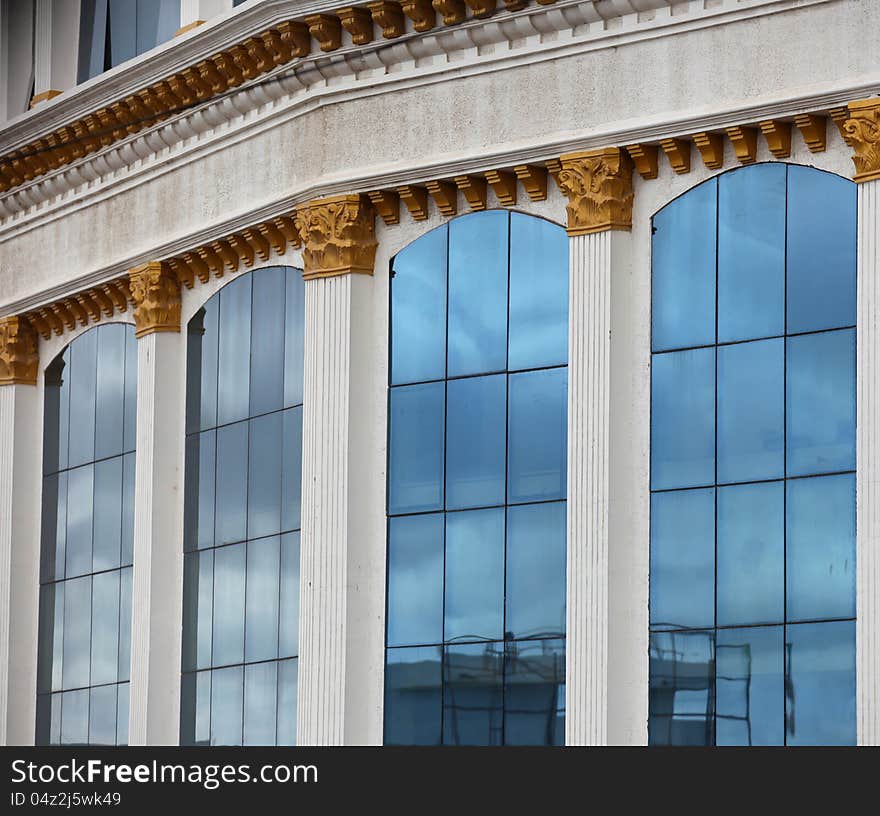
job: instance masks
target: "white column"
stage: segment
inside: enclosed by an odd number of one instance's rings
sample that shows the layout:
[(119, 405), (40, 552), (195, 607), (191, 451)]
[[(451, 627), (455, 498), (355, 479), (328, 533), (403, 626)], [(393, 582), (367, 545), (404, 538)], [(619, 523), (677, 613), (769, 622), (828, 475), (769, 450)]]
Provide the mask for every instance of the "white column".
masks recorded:
[(373, 382), (371, 317), (372, 277), (348, 274), (305, 282), (306, 291), (301, 566), (300, 637), (297, 740), (299, 745), (375, 744), (381, 741), (381, 730), (375, 712), (380, 711), (384, 662), (384, 508), (373, 501), (377, 480), (384, 479), (384, 462), (375, 462), (372, 413), (367, 406)]
[(233, 8), (233, 0), (181, 0), (180, 7), (180, 27), (183, 31), (177, 33), (183, 33), (210, 19), (215, 16), (225, 13)]
[(37, 653), (39, 604), (39, 537), (41, 465), (41, 413), (38, 403), (38, 390), (33, 384), (0, 385), (0, 745), (33, 745), (35, 736)]
[(174, 332), (159, 332), (142, 336), (138, 341), (138, 384), (134, 561), (133, 566), (130, 711), (129, 744), (134, 745), (176, 745), (179, 741), (183, 560), (183, 530), (182, 515), (183, 475), (182, 471), (184, 435), (182, 406), (186, 397), (183, 380), (185, 336)]
[(861, 183), (858, 188), (857, 364), (857, 618), (856, 629), (857, 651), (857, 735), (859, 745), (880, 745), (880, 321), (877, 314), (880, 309), (880, 179)]
[(50, 0), (36, 0), (34, 43), (34, 97), (32, 105), (48, 100), (77, 84), (80, 2), (76, 0), (61, 2)]
[(615, 263), (630, 235), (609, 230), (570, 238), (568, 444), (568, 492), (566, 744), (573, 745), (605, 745), (608, 737), (609, 602), (608, 598), (610, 497), (611, 493), (611, 354), (612, 274), (621, 274)]

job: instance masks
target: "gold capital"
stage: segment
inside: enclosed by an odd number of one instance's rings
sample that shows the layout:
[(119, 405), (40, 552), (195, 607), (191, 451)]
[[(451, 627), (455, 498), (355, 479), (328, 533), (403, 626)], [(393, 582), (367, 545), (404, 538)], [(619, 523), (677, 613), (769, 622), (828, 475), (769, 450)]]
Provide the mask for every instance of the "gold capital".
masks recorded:
[(853, 179), (857, 182), (863, 182), (880, 178), (880, 98), (873, 98), (848, 103), (849, 117), (843, 125), (844, 139), (854, 151), (853, 160), (856, 171)]
[(632, 225), (633, 190), (632, 183), (632, 161), (623, 148), (614, 147), (568, 154), (559, 157), (561, 168), (556, 177), (557, 184), (570, 201), (567, 206), (568, 222), (567, 234), (574, 236), (609, 230), (630, 230)]
[(372, 275), (377, 246), (374, 223), (375, 215), (373, 207), (368, 197), (360, 195), (343, 195), (330, 198), (315, 200), (296, 208), (295, 224), (303, 243), (304, 280), (356, 273)]
[(134, 316), (136, 328), (136, 334), (138, 338), (157, 332), (179, 332), (181, 319), (181, 296), (179, 280), (167, 262), (155, 261), (141, 265), (130, 270), (129, 275), (131, 295), (135, 307)]
[(19, 316), (0, 318), (0, 385), (23, 384), (35, 385), (37, 380), (38, 360), (37, 334), (27, 319)]

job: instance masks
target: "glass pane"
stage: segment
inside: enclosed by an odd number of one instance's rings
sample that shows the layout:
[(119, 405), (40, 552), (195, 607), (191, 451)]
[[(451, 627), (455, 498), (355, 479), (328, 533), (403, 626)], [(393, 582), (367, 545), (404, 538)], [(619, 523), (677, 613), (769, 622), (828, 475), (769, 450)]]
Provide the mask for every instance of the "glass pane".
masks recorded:
[(508, 369), (515, 370), (565, 364), (568, 356), (568, 331), (569, 241), (564, 229), (548, 221), (514, 212), (511, 216), (510, 257), (510, 313)]
[(94, 460), (95, 454), (96, 386), (97, 388), (97, 330), (90, 330), (78, 337), (70, 346), (70, 426), (74, 431), (69, 438), (69, 466), (74, 467)]
[(501, 639), (503, 635), (504, 589), (504, 508), (467, 511), (447, 514), (446, 521), (445, 641), (459, 640)]
[(507, 379), (505, 375), (449, 381), (447, 385), (446, 461), (446, 501), (448, 509), (495, 505), (504, 503), (506, 397)]
[(207, 672), (189, 673), (182, 675), (181, 726), (181, 745), (187, 746), (194, 745), (210, 745), (210, 724), (211, 672)]
[(131, 603), (132, 567), (120, 570), (120, 580), (119, 657), (117, 675), (120, 681), (128, 681), (130, 677), (130, 665), (131, 661), (130, 652), (132, 622)]
[(652, 628), (694, 628), (714, 625), (715, 545), (715, 489), (702, 489), (655, 494), (651, 496), (650, 595), (650, 624)]
[(856, 617), (856, 487), (854, 473), (832, 476), (792, 480), (787, 483), (787, 617), (790, 621)]
[(304, 327), (304, 315), (305, 289), (301, 270), (286, 268), (285, 333), (284, 406), (293, 406), (302, 404), (303, 400)]
[(250, 415), (255, 416), (282, 408), (284, 385), (285, 325), (285, 306), (286, 272), (282, 267), (260, 269), (253, 274), (253, 298), (251, 356), (258, 364), (252, 366), (250, 374)]
[(123, 426), (125, 379), (125, 361), (126, 327), (120, 324), (109, 324), (96, 329), (97, 341), (96, 428), (95, 447), (95, 457), (99, 459), (117, 455), (123, 452)]
[[(65, 493), (62, 504), (59, 492), (59, 474), (54, 474), (43, 479), (40, 558), (40, 581), (45, 582), (64, 577), (63, 562), (63, 549), (66, 530), (66, 475), (62, 474)], [(57, 554), (61, 556), (61, 572), (56, 576), (56, 558)], [(56, 553), (56, 542), (61, 548), (61, 552)], [(60, 518), (59, 525), (59, 513), (65, 513)]]
[[(55, 630), (56, 622), (63, 627), (63, 586), (59, 584), (48, 584), (40, 587), (39, 631), (38, 640), (38, 664), (37, 693), (53, 691), (53, 662), (57, 661), (60, 669), (61, 651), (54, 649), (56, 635)], [(60, 605), (62, 615), (58, 614), (56, 607)]]
[[(48, 366), (45, 375), (44, 406), (43, 470), (44, 476), (53, 473), (66, 466), (66, 435), (69, 416), (66, 412), (69, 408), (69, 400), (64, 402), (65, 413), (62, 417), (62, 383), (65, 363), (63, 357), (58, 357)], [(59, 450), (63, 424), (64, 428), (65, 451)]]
[(394, 258), (391, 289), (391, 383), (396, 384), (440, 379), (445, 376), (446, 354), (446, 284), (448, 227), (443, 226), (428, 233), (405, 248)]
[(709, 746), (714, 744), (715, 657), (713, 632), (662, 632), (650, 634), (649, 665), (649, 745), (676, 745)]
[(717, 576), (717, 622), (719, 626), (729, 625), (782, 622), (784, 618), (785, 545), (784, 536), (784, 486), (782, 482), (731, 486), (718, 489)]
[(507, 512), (506, 623), (505, 637), (519, 638), (561, 636), (565, 634), (566, 588), (566, 507), (564, 503), (553, 503), (510, 507)]
[(220, 330), (218, 358), (218, 424), (224, 424), (248, 417), (249, 397), (251, 319), (251, 275), (235, 280), (220, 290), (219, 323)]
[(440, 382), (392, 389), (390, 396), (390, 449), (389, 460), (388, 513), (392, 514), (443, 509), (443, 473), (445, 384)]
[(217, 429), (217, 447), (215, 539), (217, 545), (246, 540), (247, 479), (248, 459), (248, 422), (242, 422)]
[(445, 647), (444, 678), (443, 743), (449, 745), (501, 745), (503, 740), (503, 643), (476, 643)]
[(449, 230), (448, 376), (455, 376), (500, 371), (506, 369), (508, 277), (508, 213), (501, 211), (489, 211), (463, 217), (450, 222)]
[(388, 649), (385, 680), (385, 745), (439, 745), (441, 741), (442, 708), (441, 701), (441, 647), (419, 647), (421, 648)]
[(509, 447), (509, 476), (508, 503), (566, 498), (567, 434), (567, 369), (563, 368), (511, 375), (509, 379), (510, 397), (508, 441)]
[(136, 449), (137, 368), (138, 364), (137, 343), (134, 326), (126, 325), (125, 330), (125, 371), (123, 433), (123, 448), (127, 453)]
[[(192, 360), (193, 368), (188, 371), (199, 372), (198, 379), (194, 381), (199, 394), (197, 404), (192, 410), (195, 425), (188, 425), (188, 432), (213, 427), (217, 424), (218, 377), (219, 312), (220, 299), (219, 295), (215, 295), (204, 305), (202, 311), (190, 322), (190, 334), (188, 340), (190, 346), (196, 345), (198, 352), (193, 352)], [(201, 331), (196, 323), (201, 314)]]
[(439, 643), (443, 637), (443, 565), (444, 561), (443, 514), (428, 514), (389, 519), (387, 644), (393, 646)]
[(142, 53), (172, 38), (180, 25), (180, 0), (137, 0), (137, 54)]
[(58, 473), (58, 490), (57, 533), (55, 540), (54, 577), (60, 579), (66, 576), (67, 542), (67, 509), (69, 482), (68, 472)]
[(298, 633), (300, 582), (300, 534), (296, 532), (281, 536), (281, 556), (279, 631), (279, 656), (284, 657), (298, 655)]
[[(53, 733), (56, 729), (60, 731), (60, 695), (38, 694), (36, 705), (35, 745), (46, 745), (57, 744), (57, 740), (53, 739)], [(53, 703), (56, 697), (59, 701), (57, 709), (59, 717), (57, 723), (53, 722)]]
[(103, 72), (104, 68), (105, 42), (107, 23), (108, 0), (81, 0), (80, 17), (77, 82), (81, 83)]
[(783, 745), (784, 739), (783, 626), (719, 630), (716, 636), (717, 675), (716, 680), (716, 737), (718, 745)]
[(187, 437), (186, 444), (185, 511), (185, 532), (184, 549), (212, 547), (214, 543), (214, 522), (216, 474), (215, 467), (216, 443), (216, 431), (208, 431)]
[(792, 333), (854, 325), (856, 321), (856, 247), (857, 201), (856, 186), (847, 179), (810, 168), (790, 165), (788, 171), (788, 261), (787, 306), (788, 332)]
[(298, 674), (298, 660), (282, 660), (278, 664), (278, 682), (277, 725), (276, 744), (280, 746), (292, 746), (296, 744), (297, 702)]
[(91, 572), (92, 566), (93, 501), (94, 487), (94, 465), (87, 465), (68, 472), (67, 526), (66, 576), (70, 577)]
[(54, 621), (52, 627), (52, 643), (51, 690), (56, 691), (63, 688), (64, 625), (66, 610), (65, 598), (66, 594), (66, 582), (54, 584), (55, 590), (54, 613)]
[(530, 642), (508, 642), (506, 646), (504, 744), (509, 745), (565, 745), (565, 642), (561, 640), (541, 640)]
[(244, 713), (244, 745), (275, 746), (276, 736), (277, 663), (273, 661), (245, 666)]
[(121, 553), (123, 468), (122, 456), (96, 463), (94, 471), (94, 535), (92, 561), (92, 572), (115, 568), (120, 565)]
[(183, 641), (182, 662), (184, 671), (207, 668), (211, 665), (211, 647), (213, 604), (213, 550), (198, 552), (192, 552), (184, 554), (184, 594)]
[(726, 346), (718, 348), (718, 447), (718, 483), (780, 478), (784, 477), (784, 339), (777, 339)]
[(247, 543), (247, 556), (245, 660), (250, 661), (269, 660), (278, 657), (279, 591), (280, 567), (280, 543), (278, 537), (273, 537)]
[(120, 620), (119, 610), (120, 598), (120, 572), (115, 570), (93, 576), (91, 636), (91, 666), (90, 685), (117, 682)]
[(700, 185), (667, 205), (653, 217), (652, 264), (652, 349), (656, 351), (715, 343), (717, 183), (714, 179)]
[(232, 667), (212, 671), (211, 694), (211, 745), (242, 745), (243, 693), (243, 666)]
[(245, 605), (245, 544), (232, 545), (215, 550), (214, 577), (214, 596), (218, 602), (214, 604), (213, 615), (213, 644), (212, 665), (219, 666), (242, 662), (244, 655)]
[(786, 165), (762, 163), (720, 176), (718, 198), (718, 341), (722, 342), (780, 335), (784, 334)]
[(89, 707), (89, 736), (88, 740), (90, 745), (116, 745), (117, 707), (117, 688), (115, 684), (91, 689)]
[(652, 373), (651, 486), (652, 490), (688, 487), (713, 484), (715, 477), (715, 348), (709, 348), (657, 355), (652, 358)]
[(786, 669), (788, 676), (786, 699), (786, 736), (788, 745), (854, 745), (856, 741), (856, 649), (854, 621), (800, 624), (786, 626)]
[(787, 338), (787, 391), (786, 400), (787, 422), (787, 471), (789, 476), (852, 470), (855, 466), (855, 330), (847, 330)]
[(123, 457), (122, 523), (121, 548), (121, 564), (130, 566), (133, 562), (134, 528), (135, 467), (136, 454), (128, 454)]
[(130, 687), (128, 683), (122, 683), (117, 688), (117, 707), (116, 730), (116, 745), (123, 746), (128, 744), (129, 720), (130, 704), (129, 706)]
[(92, 578), (88, 576), (67, 581), (65, 587), (64, 637), (63, 658), (63, 689), (77, 688), (89, 685), (91, 626), (91, 590)]
[(110, 66), (115, 66), (137, 55), (137, 0), (109, 0), (109, 32), (107, 49), (110, 53)]
[(282, 415), (283, 428), (281, 494), (282, 499), (281, 514), (281, 531), (293, 530), (301, 528), (302, 470), (302, 424), (303, 408), (300, 407), (286, 410)]
[(67, 692), (62, 695), (61, 714), (61, 745), (86, 745), (88, 741), (89, 709), (89, 698), (90, 694), (88, 689)]
[(282, 427), (283, 413), (277, 412), (249, 421), (248, 507), (247, 526), (247, 537), (251, 539), (279, 533), (281, 529), (282, 461), (283, 446)]

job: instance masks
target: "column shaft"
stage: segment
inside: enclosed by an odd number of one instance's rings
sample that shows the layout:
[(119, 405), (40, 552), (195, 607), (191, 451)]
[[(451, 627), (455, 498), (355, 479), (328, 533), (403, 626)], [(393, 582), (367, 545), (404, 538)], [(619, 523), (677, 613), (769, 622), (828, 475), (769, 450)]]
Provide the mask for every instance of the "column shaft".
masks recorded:
[(38, 620), (39, 614), (39, 566), (40, 474), (41, 428), (37, 389), (30, 384), (0, 386), (0, 745), (33, 745), (35, 736)]
[(141, 337), (138, 341), (138, 395), (135, 494), (135, 528), (132, 603), (132, 652), (129, 742), (133, 745), (173, 745), (179, 742), (183, 540), (181, 509), (183, 490), (182, 466), (184, 430), (182, 420), (185, 393), (182, 381), (184, 337), (176, 333), (158, 332)]
[(880, 306), (880, 179), (860, 184), (858, 188), (857, 369), (857, 625), (857, 726), (858, 744), (865, 745), (880, 745), (880, 625), (880, 530), (880, 322), (877, 317)]

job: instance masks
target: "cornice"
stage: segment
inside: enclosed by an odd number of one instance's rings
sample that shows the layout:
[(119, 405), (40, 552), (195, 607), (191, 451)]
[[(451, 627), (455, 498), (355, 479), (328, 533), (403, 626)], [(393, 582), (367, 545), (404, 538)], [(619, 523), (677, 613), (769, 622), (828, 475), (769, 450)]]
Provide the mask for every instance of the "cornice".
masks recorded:
[[(434, 0), (435, 26), (431, 28), (426, 3), (369, 3), (361, 6), (337, 8), (338, 4), (268, 1), (254, 8), (223, 17), (149, 53), (149, 58), (124, 65), (47, 103), (31, 116), (20, 117), (0, 132), (0, 191), (34, 186), (33, 182), (107, 149), (167, 118), (163, 111), (210, 101), (256, 78), (269, 76), (280, 68), (310, 63), (321, 78), (360, 71), (420, 56), (568, 29), (600, 29), (587, 32), (587, 39), (614, 41), (621, 26), (606, 26), (613, 16), (629, 22), (622, 27), (644, 24), (645, 31), (707, 20), (716, 22), (834, 0), (724, 0), (722, 5), (690, 14), (672, 13), (673, 0), (559, 0), (538, 0), (539, 5), (526, 8), (524, 0), (505, 0), (505, 11), (497, 4), (476, 0), (468, 5), (473, 16), (464, 22), (453, 23), (463, 36), (441, 36), (450, 5), (443, 0)], [(362, 58), (379, 46), (365, 33), (369, 24), (386, 39), (399, 39), (405, 48), (378, 59), (372, 66)], [(32, 189), (22, 198), (24, 204), (43, 202), (62, 182), (45, 191)], [(311, 40), (324, 52), (337, 52), (344, 59), (334, 65), (316, 53)], [(349, 23), (344, 37), (336, 35), (344, 17)], [(571, 44), (546, 43), (552, 52)], [(369, 44), (355, 46), (353, 36)], [(135, 151), (132, 157), (143, 158), (142, 151)], [(351, 24), (353, 11), (360, 22)], [(95, 177), (94, 167), (84, 175)]]

